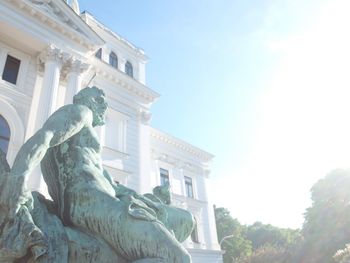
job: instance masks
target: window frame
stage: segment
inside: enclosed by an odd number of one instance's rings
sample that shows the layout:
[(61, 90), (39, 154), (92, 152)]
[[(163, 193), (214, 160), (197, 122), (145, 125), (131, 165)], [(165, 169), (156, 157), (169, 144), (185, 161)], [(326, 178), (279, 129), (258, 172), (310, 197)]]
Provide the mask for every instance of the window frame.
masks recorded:
[[(170, 183), (170, 174), (169, 170), (161, 167), (159, 169), (159, 174), (160, 186), (164, 186), (167, 183), (171, 184)], [(165, 173), (162, 173), (163, 172)]]
[(109, 66), (110, 64), (113, 68), (118, 69), (118, 58), (117, 54), (113, 51), (111, 51), (109, 55)]
[(21, 65), (21, 61), (20, 59), (9, 54), (7, 54), (5, 61), (4, 67), (3, 68), (1, 77), (3, 81), (5, 81), (14, 85), (17, 85), (20, 69)]
[(133, 65), (128, 59), (125, 64), (125, 73), (132, 78), (134, 78), (134, 70)]
[(194, 189), (193, 178), (188, 176), (184, 176), (185, 192), (186, 197), (194, 199), (195, 197), (194, 193)]
[[(29, 63), (32, 60), (30, 56), (18, 50), (12, 48), (0, 42), (0, 84), (6, 87), (11, 88), (15, 88), (18, 90), (24, 91), (27, 75)], [(3, 72), (5, 67), (6, 60), (8, 55), (9, 55), (21, 61), (18, 73), (17, 80), (16, 84), (15, 84), (2, 79)]]

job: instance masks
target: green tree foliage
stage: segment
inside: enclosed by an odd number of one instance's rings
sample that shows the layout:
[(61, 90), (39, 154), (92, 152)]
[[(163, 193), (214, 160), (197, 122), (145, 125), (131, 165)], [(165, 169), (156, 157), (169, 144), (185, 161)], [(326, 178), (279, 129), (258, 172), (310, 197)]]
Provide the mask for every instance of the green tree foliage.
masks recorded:
[(301, 235), (299, 230), (279, 228), (268, 224), (262, 224), (261, 222), (257, 222), (252, 225), (248, 226), (247, 233), (247, 238), (252, 241), (253, 249), (257, 249), (261, 247), (268, 246), (281, 247), (288, 248), (294, 245), (301, 240)]
[(270, 245), (269, 244), (264, 246), (260, 247), (255, 250), (254, 251), (251, 256), (243, 258), (241, 258), (235, 263), (289, 263), (291, 262), (292, 254), (287, 248)]
[(312, 206), (308, 208), (305, 214), (305, 221), (303, 227), (304, 242), (299, 253), (299, 262), (316, 263), (330, 263), (335, 262), (333, 255), (340, 249), (344, 248), (346, 243), (350, 243), (350, 170), (335, 170), (329, 174), (323, 179), (319, 180), (311, 189)]
[(250, 226), (241, 225), (237, 219), (232, 218), (229, 211), (224, 208), (215, 208), (215, 213), (218, 237), (220, 242), (225, 237), (232, 235), (231, 237), (222, 242), (222, 248), (225, 252), (224, 257), (224, 262), (227, 263), (237, 262), (244, 263), (260, 262), (271, 263), (276, 262), (280, 263), (289, 262), (289, 261), (294, 250), (295, 244), (300, 243), (301, 236), (299, 230), (283, 229), (269, 225), (265, 225), (259, 222), (257, 222)]
[(241, 225), (237, 219), (233, 219), (227, 209), (223, 208), (216, 209), (216, 215), (219, 240), (228, 235), (235, 235), (229, 242), (223, 242), (222, 247), (226, 252), (225, 263), (336, 263), (350, 263), (350, 170), (343, 170), (339, 169), (332, 172), (325, 177), (314, 184), (311, 190), (312, 205), (307, 210), (305, 214), (305, 220), (302, 231), (289, 229), (282, 229), (271, 225), (267, 225), (257, 222), (252, 225), (248, 226)]
[(232, 235), (232, 237), (226, 239), (222, 242), (221, 247), (225, 252), (223, 257), (225, 263), (229, 263), (233, 262), (236, 258), (249, 256), (252, 252), (252, 248), (251, 241), (247, 240), (245, 236), (246, 227), (240, 224), (238, 220), (231, 217), (230, 213), (227, 209), (223, 208), (215, 208), (215, 213), (216, 223), (219, 243), (224, 238), (228, 236)]

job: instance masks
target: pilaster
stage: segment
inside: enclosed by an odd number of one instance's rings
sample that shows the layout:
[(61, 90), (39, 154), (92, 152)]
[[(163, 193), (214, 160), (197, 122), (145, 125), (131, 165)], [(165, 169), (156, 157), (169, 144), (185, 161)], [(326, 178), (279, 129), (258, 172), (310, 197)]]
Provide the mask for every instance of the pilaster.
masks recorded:
[(150, 187), (151, 177), (151, 157), (150, 134), (150, 128), (149, 124), (151, 117), (151, 113), (147, 110), (140, 110), (138, 118), (139, 118), (139, 161), (140, 162), (139, 166), (139, 170), (140, 178), (139, 176), (140, 184), (140, 192), (145, 193), (151, 191)]
[(118, 56), (118, 69), (123, 72), (125, 73), (125, 65), (127, 60), (125, 59), (127, 58), (121, 57), (119, 58)]

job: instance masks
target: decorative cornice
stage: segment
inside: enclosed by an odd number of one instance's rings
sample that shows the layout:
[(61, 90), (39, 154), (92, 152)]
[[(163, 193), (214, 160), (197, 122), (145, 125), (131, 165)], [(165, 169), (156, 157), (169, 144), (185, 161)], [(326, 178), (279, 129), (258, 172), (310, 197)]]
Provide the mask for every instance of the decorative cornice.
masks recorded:
[(48, 0), (7, 0), (8, 3), (17, 7), (22, 11), (38, 21), (39, 23), (44, 24), (51, 29), (79, 44), (91, 51), (95, 51), (97, 47), (103, 45), (104, 41), (82, 20), (80, 16), (75, 13), (64, 1)]
[(183, 170), (188, 171), (195, 174), (200, 175), (207, 177), (209, 175), (204, 171), (208, 171), (206, 167), (202, 167), (198, 165), (188, 162), (182, 160), (167, 153), (163, 151), (155, 150), (157, 149), (152, 148), (151, 151), (151, 157), (156, 160), (159, 160), (174, 166), (175, 168)]
[[(58, 1), (46, 0), (24, 0), (24, 2), (28, 2), (33, 4), (36, 7), (47, 13), (48, 13), (53, 17), (68, 25), (68, 26), (72, 28), (76, 31), (86, 36), (88, 36), (80, 29), (79, 29), (73, 21), (55, 5), (55, 1), (56, 3)], [(31, 13), (35, 14), (33, 11)]]
[(146, 86), (117, 69), (114, 68), (105, 62), (97, 58), (93, 57), (92, 60), (93, 64), (92, 69), (96, 74), (98, 76), (110, 81), (127, 90), (143, 100), (146, 103), (153, 103), (160, 95)]
[(154, 128), (151, 128), (151, 137), (152, 137), (164, 143), (174, 146), (174, 147), (191, 154), (192, 155), (196, 156), (198, 158), (202, 161), (206, 162), (210, 162), (214, 157), (215, 156), (194, 146), (184, 141), (167, 134), (158, 130)]
[(127, 40), (123, 38), (119, 35), (111, 30), (107, 27), (95, 19), (95, 17), (88, 12), (86, 11), (84, 11), (82, 15), (82, 18), (86, 21), (89, 19), (93, 22), (101, 29), (109, 34), (116, 39), (129, 48), (130, 48), (138, 55), (136, 56), (146, 62), (148, 59), (143, 50), (143, 49), (137, 47)]

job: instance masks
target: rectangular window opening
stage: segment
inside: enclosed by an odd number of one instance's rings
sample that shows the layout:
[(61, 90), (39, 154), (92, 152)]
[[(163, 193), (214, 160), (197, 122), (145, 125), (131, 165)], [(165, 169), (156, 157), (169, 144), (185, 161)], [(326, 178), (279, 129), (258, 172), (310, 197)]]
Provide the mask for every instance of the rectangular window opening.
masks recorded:
[(15, 85), (16, 85), (21, 61), (18, 59), (9, 55), (8, 54), (6, 61), (3, 72), (2, 79)]
[(168, 182), (169, 184), (169, 171), (165, 169), (161, 168), (160, 169), (160, 182), (161, 186), (163, 186), (167, 184)]
[(192, 198), (194, 198), (193, 187), (192, 178), (188, 177), (185, 176), (185, 184), (186, 196)]

